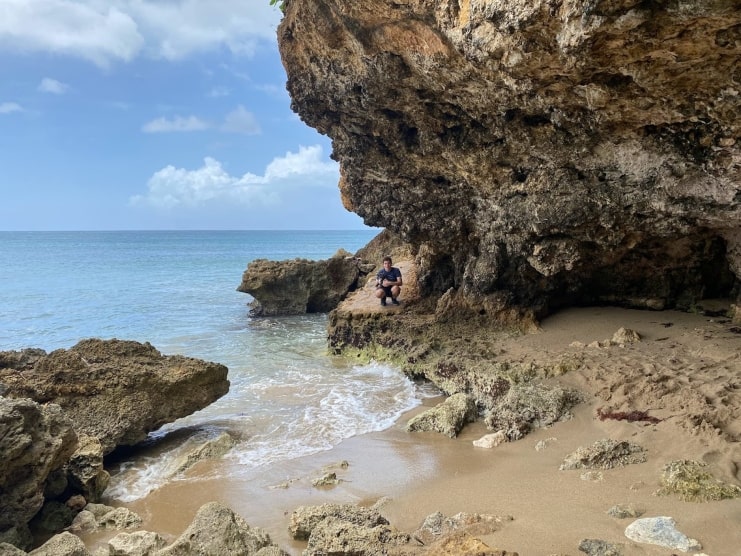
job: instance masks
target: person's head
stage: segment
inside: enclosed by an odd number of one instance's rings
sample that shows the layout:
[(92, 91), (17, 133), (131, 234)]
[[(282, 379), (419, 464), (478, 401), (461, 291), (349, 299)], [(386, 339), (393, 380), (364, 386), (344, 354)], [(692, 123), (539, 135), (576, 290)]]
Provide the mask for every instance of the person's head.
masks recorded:
[(392, 264), (392, 258), (388, 256), (387, 256), (383, 258), (383, 264), (384, 268), (390, 268)]

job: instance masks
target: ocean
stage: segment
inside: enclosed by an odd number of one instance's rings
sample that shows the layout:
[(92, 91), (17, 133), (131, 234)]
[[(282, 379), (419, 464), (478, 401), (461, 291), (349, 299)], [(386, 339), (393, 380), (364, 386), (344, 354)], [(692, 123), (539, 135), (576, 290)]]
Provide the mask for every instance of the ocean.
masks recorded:
[(165, 355), (180, 354), (221, 363), (229, 367), (230, 392), (211, 406), (152, 433), (146, 446), (118, 462), (106, 495), (110, 503), (137, 501), (170, 481), (187, 480), (176, 464), (188, 446), (227, 432), (238, 441), (224, 458), (229, 464), (212, 468), (213, 479), (221, 473), (236, 474), (330, 449), (348, 438), (388, 428), (404, 413), (419, 405), (424, 398), (437, 394), (409, 381), (398, 370), (376, 362), (361, 366), (327, 354), (326, 334), (327, 316), (323, 314), (276, 318), (251, 318), (249, 312), (250, 296), (236, 291), (249, 261), (259, 258), (282, 260), (294, 258), (326, 259), (342, 248), (354, 253), (376, 235), (375, 230), (349, 231), (141, 231), (99, 232), (0, 232), (0, 350), (70, 348), (83, 338), (116, 338), (150, 343)]

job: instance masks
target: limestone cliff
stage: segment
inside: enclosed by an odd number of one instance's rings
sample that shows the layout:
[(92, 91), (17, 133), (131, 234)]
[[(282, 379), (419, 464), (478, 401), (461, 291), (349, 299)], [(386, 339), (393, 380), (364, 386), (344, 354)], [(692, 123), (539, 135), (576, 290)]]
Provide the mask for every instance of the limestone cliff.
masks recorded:
[(492, 315), (541, 315), (566, 304), (608, 302), (639, 307), (691, 307), (699, 298), (738, 296), (741, 273), (741, 8), (736, 0), (343, 0), (288, 0), (278, 35), (293, 108), (307, 124), (333, 139), (333, 157), (341, 166), (340, 190), (345, 204), (369, 225), (387, 227), (414, 247), (421, 292), (433, 298), (448, 290), (458, 303)]

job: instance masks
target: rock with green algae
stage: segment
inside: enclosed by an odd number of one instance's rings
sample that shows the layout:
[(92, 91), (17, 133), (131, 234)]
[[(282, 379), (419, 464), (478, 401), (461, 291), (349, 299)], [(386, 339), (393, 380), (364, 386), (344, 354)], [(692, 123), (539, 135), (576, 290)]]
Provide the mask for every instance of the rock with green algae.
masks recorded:
[(546, 427), (556, 422), (571, 419), (570, 408), (580, 402), (582, 398), (578, 391), (574, 390), (548, 386), (541, 384), (514, 384), (490, 411), (485, 418), (486, 427), (492, 430), (503, 430), (507, 436), (509, 440), (517, 440), (525, 436), (531, 429)]
[(712, 476), (705, 468), (708, 464), (691, 460), (675, 460), (665, 465), (662, 470), (661, 487), (655, 494), (660, 495), (678, 495), (683, 501), (698, 502), (716, 501), (726, 499), (741, 497), (741, 487), (724, 482)]

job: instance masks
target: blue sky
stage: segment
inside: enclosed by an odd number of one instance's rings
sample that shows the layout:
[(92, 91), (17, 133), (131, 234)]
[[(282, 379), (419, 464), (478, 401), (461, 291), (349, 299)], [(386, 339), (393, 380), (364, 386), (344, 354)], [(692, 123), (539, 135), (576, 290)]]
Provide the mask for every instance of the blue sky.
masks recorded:
[(364, 229), (363, 220), (341, 207), (337, 164), (330, 159), (330, 141), (304, 124), (291, 110), (276, 41), (276, 30), (281, 14), (265, 0), (0, 0), (0, 230), (230, 229)]

